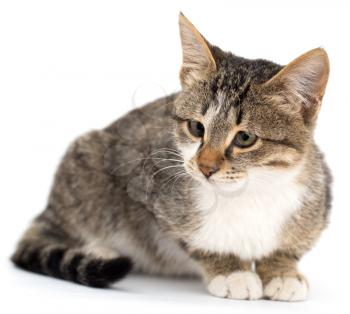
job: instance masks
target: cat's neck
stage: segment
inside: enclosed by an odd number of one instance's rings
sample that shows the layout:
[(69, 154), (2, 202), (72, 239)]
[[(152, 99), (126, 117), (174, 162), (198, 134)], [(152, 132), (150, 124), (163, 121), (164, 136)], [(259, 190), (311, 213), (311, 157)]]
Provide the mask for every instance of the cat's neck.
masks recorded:
[(250, 177), (245, 187), (230, 196), (203, 185), (197, 185), (194, 191), (194, 201), (199, 217), (198, 227), (191, 238), (191, 245), (196, 248), (219, 253), (230, 253), (235, 254), (245, 259), (254, 259), (265, 256), (271, 252), (278, 246), (280, 231), (289, 218), (301, 208), (306, 189), (298, 180), (303, 168), (303, 162), (288, 170), (269, 171), (265, 169), (255, 169), (250, 172)]

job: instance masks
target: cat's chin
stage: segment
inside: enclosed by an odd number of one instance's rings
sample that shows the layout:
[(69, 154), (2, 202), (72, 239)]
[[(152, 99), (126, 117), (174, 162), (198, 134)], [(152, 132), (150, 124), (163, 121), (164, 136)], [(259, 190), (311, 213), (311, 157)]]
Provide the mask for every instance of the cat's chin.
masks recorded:
[(200, 182), (202, 186), (218, 194), (229, 197), (237, 196), (238, 195), (244, 191), (247, 185), (247, 181), (245, 178), (238, 181), (230, 182), (225, 182), (214, 180), (212, 179), (208, 180), (204, 178), (200, 178), (196, 177), (195, 179)]

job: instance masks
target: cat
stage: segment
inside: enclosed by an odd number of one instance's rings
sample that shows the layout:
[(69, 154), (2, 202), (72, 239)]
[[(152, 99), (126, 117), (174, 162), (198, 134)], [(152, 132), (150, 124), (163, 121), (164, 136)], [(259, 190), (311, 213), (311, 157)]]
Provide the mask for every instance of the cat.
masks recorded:
[(309, 287), (306, 278), (297, 270), (298, 261), (314, 244), (328, 223), (331, 199), (331, 176), (322, 154), (313, 140), (314, 129), (329, 75), (329, 61), (325, 49), (317, 48), (304, 54), (285, 66), (261, 59), (249, 60), (224, 51), (208, 42), (181, 12), (179, 20), (181, 42), (183, 51), (183, 63), (180, 73), (181, 91), (150, 103), (132, 111), (102, 130), (91, 131), (71, 143), (57, 171), (46, 209), (33, 222), (20, 241), (11, 260), (20, 268), (94, 287), (108, 287), (131, 271), (168, 276), (200, 276), (211, 294), (217, 297), (254, 300), (263, 298), (275, 300), (294, 301), (307, 299)]

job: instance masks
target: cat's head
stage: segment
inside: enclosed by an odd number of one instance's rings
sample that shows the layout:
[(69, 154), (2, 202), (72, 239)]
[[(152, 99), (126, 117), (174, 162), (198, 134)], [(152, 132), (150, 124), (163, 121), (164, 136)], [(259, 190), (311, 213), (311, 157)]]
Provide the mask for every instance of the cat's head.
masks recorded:
[(292, 169), (299, 164), (313, 143), (313, 130), (327, 82), (329, 71), (329, 64), (326, 52), (320, 48), (309, 51), (285, 66), (281, 66), (265, 60), (248, 60), (223, 51), (209, 43), (181, 13), (180, 16), (180, 30), (183, 53), (183, 63), (180, 76), (183, 89), (176, 101), (174, 111), (174, 117), (177, 122), (175, 133), (176, 143), (183, 156), (186, 171), (202, 183), (230, 191), (238, 189), (244, 185), (252, 172), (263, 169), (265, 173), (277, 173)]

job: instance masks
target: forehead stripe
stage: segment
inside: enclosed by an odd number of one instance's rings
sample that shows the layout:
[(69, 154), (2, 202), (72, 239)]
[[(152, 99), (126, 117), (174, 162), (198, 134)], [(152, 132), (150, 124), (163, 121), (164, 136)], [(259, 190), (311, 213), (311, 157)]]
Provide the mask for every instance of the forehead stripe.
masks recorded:
[(239, 125), (241, 123), (243, 114), (242, 107), (243, 106), (238, 106), (236, 110), (236, 125)]
[(250, 82), (248, 81), (246, 85), (244, 87), (242, 91), (238, 96), (238, 97), (237, 101), (233, 104), (234, 108), (236, 108), (236, 125), (238, 125), (241, 123), (243, 114), (242, 106), (241, 104), (243, 100), (246, 96), (250, 88)]

